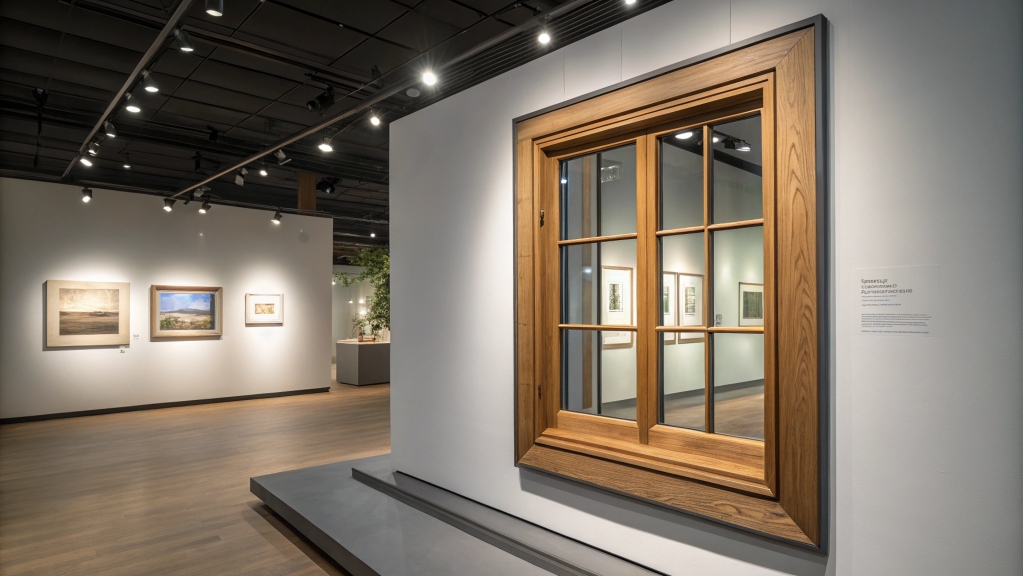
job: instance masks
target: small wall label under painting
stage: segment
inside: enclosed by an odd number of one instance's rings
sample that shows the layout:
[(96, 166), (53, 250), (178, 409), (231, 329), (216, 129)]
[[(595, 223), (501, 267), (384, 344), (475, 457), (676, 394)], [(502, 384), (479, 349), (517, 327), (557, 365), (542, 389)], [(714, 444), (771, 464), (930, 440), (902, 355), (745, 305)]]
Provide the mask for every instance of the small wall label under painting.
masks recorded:
[[(624, 267), (602, 266), (601, 271), (602, 295), (601, 324), (608, 325), (633, 325), (633, 304), (632, 300), (633, 286), (633, 268)], [(602, 333), (603, 348), (607, 349), (618, 348), (629, 348), (633, 346), (633, 331), (607, 331)]]
[(738, 324), (740, 327), (749, 326), (764, 326), (764, 311), (763, 284), (743, 283), (739, 282), (739, 320)]
[(253, 294), (247, 293), (245, 296), (245, 325), (283, 325), (283, 294)]
[(130, 308), (129, 283), (47, 280), (46, 285), (46, 347), (116, 346), (129, 344), (129, 324)]
[(151, 337), (162, 339), (180, 339), (218, 337), (222, 335), (222, 287), (198, 287), (153, 285), (151, 289)]

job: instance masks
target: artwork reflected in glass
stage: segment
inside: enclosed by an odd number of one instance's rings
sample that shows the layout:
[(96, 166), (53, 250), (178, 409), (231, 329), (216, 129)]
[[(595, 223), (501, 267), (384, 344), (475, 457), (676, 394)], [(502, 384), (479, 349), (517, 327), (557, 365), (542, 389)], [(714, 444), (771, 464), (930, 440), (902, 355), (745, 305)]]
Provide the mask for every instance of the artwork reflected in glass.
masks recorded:
[[(680, 319), (680, 326), (704, 326), (703, 286), (704, 282), (704, 275), (697, 274), (678, 273), (678, 284)], [(701, 340), (704, 334), (697, 332), (686, 332), (679, 334), (678, 338), (680, 342), (685, 339)]]
[[(633, 269), (628, 267), (601, 266), (602, 298), (603, 302), (601, 324), (608, 325), (629, 326), (633, 325)], [(608, 331), (603, 333), (603, 345), (604, 349), (615, 348), (628, 348), (633, 346), (633, 331)]]
[(222, 288), (211, 287), (151, 286), (151, 338), (182, 338), (215, 337), (222, 335), (221, 320), (222, 315), (221, 306)]
[(764, 326), (764, 303), (763, 284), (747, 283), (739, 282), (739, 326)]
[(129, 287), (128, 283), (83, 282), (50, 280), (46, 282), (47, 294), (47, 347), (129, 345)]
[[(677, 299), (678, 273), (672, 272), (664, 272), (662, 275), (662, 296), (661, 300), (662, 312), (662, 318), (661, 325), (667, 327), (678, 325), (678, 317), (679, 309)], [(676, 342), (676, 333), (672, 332), (665, 332), (663, 335), (664, 345), (674, 345)]]
[(246, 294), (245, 300), (246, 304), (245, 319), (246, 325), (279, 325), (283, 324), (283, 294)]

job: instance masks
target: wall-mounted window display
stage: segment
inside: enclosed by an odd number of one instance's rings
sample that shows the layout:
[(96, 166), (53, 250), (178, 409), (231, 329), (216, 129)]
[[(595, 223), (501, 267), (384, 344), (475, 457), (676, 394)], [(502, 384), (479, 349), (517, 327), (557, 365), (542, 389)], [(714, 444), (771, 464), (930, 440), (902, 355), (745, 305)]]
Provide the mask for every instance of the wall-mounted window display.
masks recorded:
[(48, 280), (46, 284), (46, 347), (116, 346), (129, 344), (130, 310), (129, 283), (107, 282), (91, 282)]
[(151, 329), (151, 339), (181, 339), (218, 337), (222, 335), (222, 287), (201, 287), (152, 285), (150, 293)]
[(827, 442), (820, 435), (817, 277), (820, 134), (820, 69), (816, 54), (823, 19), (708, 60), (517, 122), (518, 368), (517, 463), (814, 548), (821, 544), (821, 451)]
[(245, 298), (245, 319), (246, 325), (283, 325), (283, 294), (258, 294), (246, 293)]

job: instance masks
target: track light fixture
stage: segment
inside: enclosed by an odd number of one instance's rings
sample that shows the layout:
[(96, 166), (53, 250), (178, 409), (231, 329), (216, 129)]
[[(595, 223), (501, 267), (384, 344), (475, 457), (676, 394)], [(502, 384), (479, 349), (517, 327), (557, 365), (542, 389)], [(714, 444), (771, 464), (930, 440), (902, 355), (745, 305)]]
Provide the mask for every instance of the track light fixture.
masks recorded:
[(743, 152), (749, 152), (751, 149), (750, 145), (744, 140), (731, 137), (727, 137), (724, 142), (724, 148), (738, 151)]
[(224, 4), (223, 0), (206, 0), (205, 5), (207, 15), (208, 14), (215, 17), (221, 17), (224, 12)]
[(275, 159), (276, 158), (278, 165), (282, 165), (286, 164), (291, 161), (291, 158), (288, 158), (282, 149), (278, 149), (274, 154)]
[(90, 168), (93, 164), (91, 160), (86, 156), (81, 156), (80, 159), (80, 163)]
[(248, 172), (247, 168), (242, 167), (237, 170), (234, 180), (236, 185), (240, 186), (244, 186), (245, 180), (245, 176)]
[(752, 150), (749, 144), (743, 140), (739, 140), (736, 145), (736, 150), (742, 152), (748, 152)]
[(201, 214), (206, 214), (209, 210), (211, 207), (210, 203), (208, 201), (204, 201), (200, 207), (198, 211)]
[(550, 35), (545, 31), (542, 31), (538, 36), (538, 40), (540, 44), (544, 44), (545, 45), (549, 43), (551, 39)]
[(331, 139), (326, 136), (324, 136), (321, 142), (318, 147), (321, 151), (326, 152), (332, 152), (333, 150), (331, 143)]
[(316, 185), (316, 190), (322, 192), (326, 194), (333, 194), (336, 190), (336, 185), (338, 181), (338, 178), (332, 177), (324, 177), (319, 180)]
[(423, 73), (422, 78), (423, 83), (429, 86), (435, 85), (437, 81), (436, 75), (432, 71), (428, 70)]
[(127, 169), (131, 169), (132, 165), (130, 159), (130, 154), (126, 153), (125, 156), (125, 162), (124, 160), (123, 168)]
[(129, 91), (126, 95), (126, 104), (125, 106), (126, 110), (132, 113), (138, 113), (141, 111), (141, 107), (136, 97)]
[(212, 190), (209, 186), (202, 185), (195, 190), (193, 194), (195, 198), (200, 198)]
[(334, 92), (333, 86), (328, 86), (324, 92), (307, 102), (307, 109), (311, 111), (323, 113), (335, 103)]
[(88, 154), (92, 156), (97, 156), (99, 151), (99, 145), (96, 141), (92, 141), (88, 146)]
[(112, 122), (108, 121), (104, 121), (104, 130), (107, 137), (114, 138), (117, 136), (116, 130)]
[(207, 128), (209, 132), (208, 139), (212, 142), (216, 142), (219, 138), (220, 133), (217, 129), (212, 126), (208, 125)]
[(145, 70), (143, 73), (142, 84), (146, 92), (155, 93), (159, 92), (159, 88), (149, 71)]
[(267, 166), (265, 161), (263, 161), (260, 166), (260, 168), (259, 172), (260, 176), (265, 177), (268, 175)]
[(180, 51), (188, 53), (193, 52), (195, 48), (190, 39), (186, 31), (182, 30), (179, 28), (175, 28), (173, 32), (174, 37), (177, 42), (178, 47)]
[(277, 209), (277, 210), (271, 220), (272, 223), (279, 225), (282, 218), (282, 213), (280, 209)]
[(82, 202), (87, 203), (91, 201), (93, 196), (93, 192), (88, 186), (82, 188)]
[(172, 211), (175, 200), (170, 198), (166, 198), (165, 197), (164, 202), (163, 210), (167, 212), (171, 212)]

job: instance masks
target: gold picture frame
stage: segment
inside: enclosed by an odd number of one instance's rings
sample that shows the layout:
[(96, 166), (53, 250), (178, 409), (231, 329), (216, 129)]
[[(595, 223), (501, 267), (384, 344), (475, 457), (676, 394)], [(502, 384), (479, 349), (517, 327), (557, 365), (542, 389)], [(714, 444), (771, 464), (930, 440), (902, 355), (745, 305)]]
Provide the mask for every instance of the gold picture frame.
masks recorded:
[(152, 285), (150, 292), (150, 335), (152, 339), (191, 339), (218, 338), (222, 336), (222, 287), (209, 287)]

